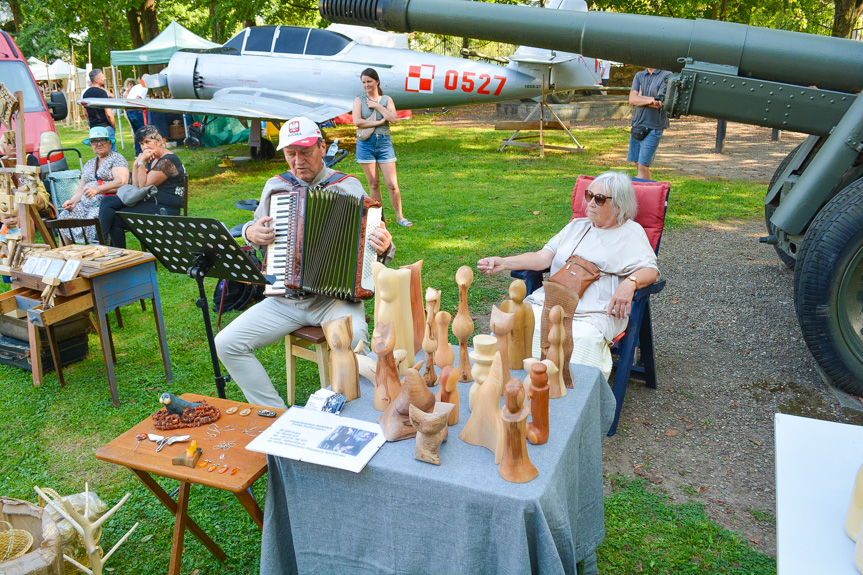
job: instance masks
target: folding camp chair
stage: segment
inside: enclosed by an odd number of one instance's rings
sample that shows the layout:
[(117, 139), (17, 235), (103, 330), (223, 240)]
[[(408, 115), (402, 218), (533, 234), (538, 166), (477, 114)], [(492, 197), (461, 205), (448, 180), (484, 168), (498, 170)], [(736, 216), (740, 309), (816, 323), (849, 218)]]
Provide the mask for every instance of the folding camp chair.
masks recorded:
[[(644, 380), (647, 386), (653, 389), (657, 388), (650, 308), (650, 295), (657, 293), (665, 287), (666, 279), (637, 290), (634, 295), (627, 330), (617, 338), (612, 347), (612, 353), (618, 354), (618, 360), (614, 365), (614, 375), (612, 390), (616, 400), (615, 416), (607, 436), (615, 435), (629, 379), (633, 374)], [(656, 182), (634, 179), (633, 184), (638, 205), (638, 211), (635, 221), (644, 228), (651, 245), (657, 254), (665, 221), (670, 182)], [(584, 217), (584, 193), (594, 178), (580, 174), (574, 187), (572, 199), (573, 218)], [(518, 270), (511, 272), (511, 276), (525, 280), (528, 294), (541, 287), (544, 273), (549, 271)], [(635, 353), (640, 349), (640, 354)]]
[(51, 168), (51, 163), (48, 164), (48, 174), (46, 174), (44, 179), (47, 190), (48, 189), (52, 203), (58, 211), (62, 208), (63, 203), (71, 198), (80, 183), (83, 169), (82, 155), (80, 151), (74, 148), (61, 148), (49, 152), (48, 157), (56, 153), (63, 152), (73, 152), (78, 155), (80, 169), (74, 169), (54, 172)]

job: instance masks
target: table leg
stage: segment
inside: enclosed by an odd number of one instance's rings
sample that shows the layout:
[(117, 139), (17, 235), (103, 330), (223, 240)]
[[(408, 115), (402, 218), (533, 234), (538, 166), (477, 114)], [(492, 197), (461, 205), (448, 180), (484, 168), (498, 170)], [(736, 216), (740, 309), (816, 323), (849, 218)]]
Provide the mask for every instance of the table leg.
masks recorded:
[(180, 481), (179, 491), (175, 516), (175, 522), (173, 536), (172, 549), (169, 568), (169, 575), (180, 575), (181, 562), (183, 551), (184, 539), (187, 515), (189, 492), (190, 494), (190, 483)]
[(96, 314), (99, 325), (99, 330), (100, 342), (102, 347), (103, 357), (111, 391), (112, 403), (114, 407), (119, 407), (118, 391), (114, 369), (113, 352), (113, 345), (111, 339), (111, 334), (106, 315), (100, 306), (96, 305)]
[(234, 493), (234, 494), (253, 520), (262, 531), (263, 528), (263, 512), (252, 495), (250, 489)]
[(106, 314), (105, 320), (105, 324), (107, 328), (108, 334), (108, 341), (110, 345), (111, 358), (114, 365), (118, 364), (116, 356), (115, 347), (113, 343), (113, 334), (110, 325), (110, 319)]
[(38, 327), (32, 323), (28, 321), (27, 325), (28, 329), (28, 339), (29, 345), (33, 384), (36, 387), (40, 387), (42, 380), (41, 345)]
[(62, 364), (59, 350), (57, 342), (54, 336), (53, 326), (46, 326), (46, 330), (49, 346), (54, 364), (55, 372), (57, 375), (60, 387), (63, 387), (65, 383), (62, 370)]
[(153, 294), (151, 300), (156, 323), (157, 330), (166, 377), (167, 382), (172, 382), (172, 375), (163, 318), (161, 304), (156, 275), (156, 268), (155, 263), (152, 263), (150, 269)]
[[(185, 527), (220, 561), (224, 561), (227, 556), (218, 544), (213, 541), (193, 519), (189, 517), (187, 513), (189, 484), (181, 482), (180, 497), (180, 504), (176, 501), (146, 472), (134, 469), (130, 469), (138, 478), (160, 501), (168, 510), (178, 518), (182, 515)], [(186, 496), (183, 495), (183, 488), (185, 484)], [(174, 553), (172, 550), (172, 563)], [(175, 530), (175, 542), (176, 540), (176, 528)]]

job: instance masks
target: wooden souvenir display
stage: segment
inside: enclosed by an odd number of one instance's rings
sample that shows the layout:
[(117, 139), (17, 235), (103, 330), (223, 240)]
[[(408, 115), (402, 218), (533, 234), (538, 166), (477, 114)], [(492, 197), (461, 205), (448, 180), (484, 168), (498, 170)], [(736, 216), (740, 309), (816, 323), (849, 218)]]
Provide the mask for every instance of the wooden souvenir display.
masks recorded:
[(435, 316), (437, 348), (435, 352), (435, 365), (442, 369), (447, 366), (452, 366), (454, 361), (454, 354), (451, 345), (448, 340), (449, 326), (452, 317), (450, 313), (446, 311), (439, 311)]
[(407, 269), (391, 269), (385, 267), (379, 270), (375, 284), (376, 294), (375, 325), (392, 322), (396, 340), (395, 349), (404, 349), (407, 353), (407, 360), (411, 366), (414, 362), (413, 323), (410, 304), (410, 287), (411, 271)]
[(404, 266), (400, 266), (400, 269), (407, 269), (411, 271), (410, 288), (410, 301), (413, 324), (414, 344), (414, 354), (418, 353), (422, 348), (422, 343), (424, 336), (425, 317), (421, 275), (423, 260), (420, 260), (412, 264)]
[(447, 419), (455, 406), (449, 403), (436, 402), (432, 413), (426, 413), (413, 405), (409, 405), (409, 420), (417, 432), (416, 436), (415, 459), (433, 464), (440, 465), (439, 449), (442, 442), (446, 440), (448, 434)]
[(357, 359), (350, 346), (353, 337), (352, 322), (352, 316), (348, 315), (337, 319), (323, 322), (321, 326), (330, 349), (329, 360), (331, 387), (334, 392), (344, 394), (348, 402), (360, 397), (359, 372)]
[(374, 408), (383, 412), (399, 394), (402, 386), (399, 380), (393, 352), (395, 341), (395, 335), (393, 331), (391, 321), (381, 325), (376, 325), (372, 341), (373, 350), (377, 357), (375, 379)]
[(472, 341), (474, 349), (470, 353), (470, 358), (474, 363), (471, 371), (474, 382), (469, 391), (469, 408), (473, 411), (474, 401), (474, 397), (487, 377), (492, 363), (497, 345), (497, 339), (493, 336), (482, 334), (473, 337)]
[(546, 372), (546, 365), (541, 362), (536, 362), (531, 367), (529, 376), (531, 381), (528, 395), (530, 402), (531, 422), (527, 424), (527, 438), (533, 445), (539, 445), (547, 442), (549, 434), (548, 404), (549, 394), (548, 378)]
[(452, 331), (459, 343), (459, 356), (458, 377), (460, 382), (468, 382), (473, 381), (468, 351), (468, 338), (473, 334), (474, 323), (470, 315), (468, 307), (468, 290), (474, 278), (473, 270), (468, 266), (461, 266), (456, 273), (456, 279), (459, 289), (459, 304), (457, 313), (452, 325)]
[(502, 374), (500, 353), (496, 352), (488, 375), (482, 383), (475, 395), (471, 409), (471, 414), (469, 419), (459, 436), (465, 442), (474, 445), (485, 447), (494, 453), (496, 464), (500, 461), (502, 442), (502, 421), (500, 415), (500, 400), (502, 384)]
[[(561, 365), (567, 366), (561, 363), (564, 355), (563, 344), (564, 328), (563, 324), (564, 320), (563, 309), (560, 305), (555, 305), (548, 314), (550, 327), (547, 337), (549, 346), (547, 351), (546, 358), (553, 362), (556, 366)], [(566, 388), (562, 377), (558, 377), (556, 385), (550, 386), (549, 394), (549, 398), (554, 399), (562, 397), (567, 394)]]
[(501, 477), (507, 481), (515, 483), (526, 483), (537, 477), (538, 471), (529, 459), (526, 441), (526, 422), (528, 414), (528, 409), (524, 404), (525, 395), (522, 384), (516, 379), (512, 379), (506, 385), (504, 391), (504, 406), (501, 411), (503, 446), (501, 462), (498, 470)]
[(390, 404), (378, 419), (386, 439), (393, 442), (415, 437), (416, 431), (410, 423), (409, 412), (409, 406), (414, 405), (422, 411), (428, 413), (433, 411), (435, 403), (434, 393), (425, 384), (418, 370), (421, 364), (417, 363), (414, 367), (410, 368), (402, 381), (402, 389), (399, 395)]
[(423, 349), (425, 352), (425, 370), (423, 376), (424, 380), (429, 387), (436, 385), (437, 379), (437, 375), (434, 368), (434, 356), (438, 346), (435, 317), (438, 312), (440, 303), (440, 291), (428, 287), (425, 295), (426, 307), (426, 319), (425, 332), (423, 342)]
[(545, 359), (540, 362), (534, 358), (527, 358), (524, 363), (524, 370), (529, 374), (525, 377), (524, 384), (525, 391), (528, 396), (528, 401), (530, 401), (529, 391), (531, 383), (530, 374), (532, 366), (537, 363), (543, 363), (546, 367), (547, 383), (549, 387), (549, 391), (554, 385), (560, 386), (559, 371), (553, 362), (548, 359)]
[(530, 304), (525, 304), (523, 300), (526, 296), (526, 283), (520, 279), (516, 279), (510, 284), (509, 291), (510, 300), (505, 300), (501, 305), (501, 311), (511, 313), (515, 316), (514, 325), (509, 340), (509, 361), (511, 366), (521, 366), (524, 360), (532, 356), (532, 344), (535, 322), (534, 314)]
[(579, 300), (578, 295), (573, 291), (557, 283), (545, 281), (543, 284), (545, 292), (545, 301), (541, 318), (541, 346), (544, 358), (548, 344), (547, 337), (549, 326), (548, 313), (553, 306), (560, 305), (563, 309), (564, 325), (563, 356), (559, 362), (555, 362), (559, 369), (566, 387), (573, 387), (571, 372), (568, 366), (573, 349), (572, 332), (572, 324), (573, 316)]
[(503, 312), (495, 306), (493, 306), (490, 318), (490, 329), (497, 338), (497, 350), (501, 355), (503, 380), (508, 382), (510, 371), (509, 354), (508, 354), (510, 334), (514, 326), (515, 320), (515, 314)]
[(446, 402), (454, 405), (453, 409), (450, 413), (448, 419), (448, 425), (452, 426), (458, 423), (459, 419), (460, 405), (460, 401), (458, 387), (458, 371), (452, 366), (447, 366), (442, 368), (440, 375), (440, 387), (436, 395), (437, 402)]

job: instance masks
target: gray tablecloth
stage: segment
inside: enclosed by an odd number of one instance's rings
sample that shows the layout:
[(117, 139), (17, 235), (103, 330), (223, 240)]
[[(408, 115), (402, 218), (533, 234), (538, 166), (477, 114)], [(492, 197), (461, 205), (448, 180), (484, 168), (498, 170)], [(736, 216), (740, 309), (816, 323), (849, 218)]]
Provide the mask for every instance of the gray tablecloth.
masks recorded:
[[(492, 452), (457, 439), (469, 416), (467, 396), (471, 383), (459, 384), (462, 417), (440, 449), (441, 467), (414, 460), (415, 439), (385, 444), (360, 474), (272, 456), (268, 457), (269, 469), (261, 557), (261, 575), (310, 574), (435, 574), (575, 574), (577, 562), (595, 563), (594, 553), (604, 536), (601, 442), (612, 422), (615, 401), (607, 383), (597, 369), (572, 365), (575, 387), (563, 398), (550, 401), (550, 439), (544, 446), (528, 445), (529, 456), (540, 476), (525, 484), (509, 483), (499, 476)], [(374, 421), (381, 414), (372, 408), (373, 385), (363, 379), (360, 399), (347, 403), (343, 416)]]

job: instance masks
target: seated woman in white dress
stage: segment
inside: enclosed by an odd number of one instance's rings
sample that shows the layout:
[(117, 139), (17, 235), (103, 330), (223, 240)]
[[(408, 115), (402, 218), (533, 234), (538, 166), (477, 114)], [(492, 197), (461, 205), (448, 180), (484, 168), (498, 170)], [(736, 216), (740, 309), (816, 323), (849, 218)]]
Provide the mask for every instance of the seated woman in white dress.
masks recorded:
[[(509, 270), (543, 270), (550, 267), (552, 275), (562, 268), (573, 253), (599, 266), (601, 276), (589, 286), (578, 303), (573, 319), (572, 333), (574, 347), (570, 362), (598, 367), (608, 380), (612, 366), (610, 343), (627, 327), (634, 291), (653, 283), (660, 277), (655, 254), (642, 227), (633, 220), (638, 210), (631, 179), (623, 172), (605, 172), (596, 178), (585, 193), (585, 217), (572, 220), (540, 250), (507, 257), (486, 257), (478, 261), (476, 269), (486, 274)], [(538, 358), (540, 317), (545, 295), (542, 287), (524, 300), (532, 305), (536, 319), (533, 349), (533, 355)]]

